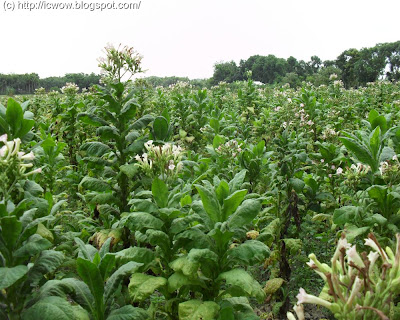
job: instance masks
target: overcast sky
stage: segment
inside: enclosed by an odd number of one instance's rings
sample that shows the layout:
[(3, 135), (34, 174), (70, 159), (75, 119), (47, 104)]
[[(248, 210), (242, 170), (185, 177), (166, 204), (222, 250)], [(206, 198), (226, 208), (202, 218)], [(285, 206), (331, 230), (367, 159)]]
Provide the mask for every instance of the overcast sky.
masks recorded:
[[(256, 54), (263, 55), (273, 54), (284, 59), (290, 56), (308, 61), (312, 55), (317, 55), (323, 60), (334, 59), (346, 49), (368, 47), (379, 43), (400, 41), (400, 27), (398, 19), (400, 0), (334, 0), (282, 0), (278, 1), (256, 0), (142, 0), (138, 10), (106, 10), (102, 11), (78, 10), (22, 10), (22, 5), (29, 6), (29, 1), (0, 0), (0, 73), (38, 73), (41, 77), (60, 76), (66, 73), (91, 72), (99, 73), (96, 59), (102, 55), (102, 49), (107, 43), (132, 45), (143, 57), (143, 67), (148, 70), (146, 75), (169, 76), (187, 76), (191, 78), (204, 78), (212, 76), (214, 64), (219, 61), (239, 61)], [(68, 2), (81, 4), (83, 0), (46, 0), (46, 5), (58, 2)], [(123, 2), (140, 2), (135, 0), (115, 0), (116, 4)], [(96, 0), (84, 0), (86, 5), (94, 4)], [(39, 4), (39, 0), (30, 0), (32, 4)], [(98, 4), (106, 1), (98, 0)]]

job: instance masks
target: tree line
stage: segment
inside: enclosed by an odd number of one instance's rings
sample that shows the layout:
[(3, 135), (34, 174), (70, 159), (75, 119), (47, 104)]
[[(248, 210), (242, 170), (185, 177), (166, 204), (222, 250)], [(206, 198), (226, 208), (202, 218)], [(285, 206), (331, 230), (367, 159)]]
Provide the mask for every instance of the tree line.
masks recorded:
[(328, 83), (330, 75), (334, 73), (338, 75), (338, 79), (341, 79), (347, 88), (364, 86), (369, 82), (373, 82), (379, 79), (396, 80), (400, 80), (400, 41), (380, 44), (370, 48), (363, 48), (359, 50), (353, 48), (346, 50), (339, 55), (336, 60), (331, 60), (323, 61), (317, 56), (312, 56), (310, 61), (298, 60), (292, 56), (287, 59), (277, 57), (273, 55), (264, 56), (260, 55), (256, 55), (252, 56), (246, 60), (241, 60), (238, 65), (234, 61), (218, 63), (214, 65), (214, 73), (210, 81), (211, 85), (217, 84), (221, 81), (230, 82), (246, 80), (249, 71), (252, 71), (252, 79), (267, 84), (281, 84), (288, 83), (294, 87), (298, 86), (303, 81), (309, 81), (317, 85)]
[(66, 83), (71, 82), (76, 83), (81, 88), (88, 88), (93, 85), (99, 84), (100, 76), (93, 73), (89, 74), (79, 73), (73, 73), (60, 77), (54, 77), (40, 78), (38, 74), (34, 73), (28, 74), (0, 74), (0, 95), (8, 94), (6, 95), (19, 94), (33, 94), (35, 90), (42, 87), (46, 89), (46, 91), (57, 90), (61, 89)]

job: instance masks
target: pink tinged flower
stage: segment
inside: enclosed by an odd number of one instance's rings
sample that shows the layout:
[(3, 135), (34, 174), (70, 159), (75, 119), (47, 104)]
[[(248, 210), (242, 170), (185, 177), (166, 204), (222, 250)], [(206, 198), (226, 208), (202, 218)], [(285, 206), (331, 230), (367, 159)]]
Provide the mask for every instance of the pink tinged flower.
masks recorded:
[(343, 173), (343, 169), (340, 167), (336, 170), (336, 174), (339, 175), (341, 175)]
[(0, 142), (3, 142), (5, 145), (7, 142), (7, 136), (8, 138), (7, 134), (4, 134), (0, 136)]
[(329, 309), (331, 308), (332, 303), (329, 302), (316, 296), (307, 294), (303, 288), (300, 288), (299, 293), (296, 297), (298, 301), (297, 300), (297, 305), (307, 303), (311, 304), (315, 304), (320, 305)]
[(169, 170), (173, 171), (175, 169), (175, 165), (174, 164), (170, 164), (168, 167)]
[(324, 163), (324, 159), (319, 160), (322, 162), (320, 163)]

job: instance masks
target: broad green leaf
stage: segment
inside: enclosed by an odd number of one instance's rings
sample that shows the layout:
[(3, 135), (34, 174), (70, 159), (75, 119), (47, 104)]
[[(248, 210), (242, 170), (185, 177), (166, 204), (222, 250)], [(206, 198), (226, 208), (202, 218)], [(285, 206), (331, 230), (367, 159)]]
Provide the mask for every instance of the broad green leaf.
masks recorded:
[(216, 149), (222, 144), (225, 142), (225, 138), (224, 137), (217, 134), (217, 136), (216, 134), (213, 140), (213, 148)]
[(127, 120), (129, 120), (135, 117), (137, 109), (138, 106), (139, 108), (139, 104), (136, 101), (136, 99), (130, 99), (122, 108), (120, 116), (126, 119)]
[(238, 190), (231, 194), (230, 196), (223, 200), (222, 217), (222, 221), (226, 221), (230, 215), (234, 213), (242, 202), (247, 193), (247, 192), (246, 188), (242, 190)]
[(64, 261), (65, 257), (63, 253), (58, 251), (50, 250), (46, 250), (41, 252), (38, 258), (33, 266), (29, 270), (27, 280), (30, 284), (30, 286), (34, 287), (38, 285), (40, 280), (48, 273), (54, 272), (62, 263)]
[(48, 297), (42, 300), (41, 300), (35, 304), (30, 308), (23, 312), (22, 316), (22, 320), (35, 320), (39, 319), (44, 320), (89, 320), (89, 316), (81, 307), (77, 306), (72, 306), (69, 302), (62, 298), (58, 297)]
[(151, 214), (144, 212), (133, 212), (135, 213), (131, 213), (127, 216), (128, 220), (126, 224), (130, 229), (131, 230), (135, 230), (133, 231), (140, 230), (139, 231), (147, 229), (161, 229), (163, 225), (163, 221), (155, 217)]
[(98, 251), (93, 246), (89, 244), (85, 244), (82, 240), (76, 237), (75, 239), (74, 237), (75, 242), (77, 243), (79, 248), (79, 252), (78, 257), (80, 257), (89, 261), (93, 261), (93, 259), (95, 255)]
[(344, 206), (340, 208), (339, 208), (334, 211), (333, 220), (335, 224), (340, 226), (353, 221), (356, 216), (358, 211), (358, 207), (352, 206)]
[(30, 119), (23, 119), (21, 123), (21, 126), (19, 130), (14, 137), (18, 137), (22, 139), (25, 135), (27, 135), (30, 130), (32, 129), (35, 124), (35, 121)]
[(220, 311), (219, 316), (217, 320), (259, 320), (259, 317), (255, 313), (246, 297), (234, 297), (230, 298), (226, 298), (220, 302)]
[(123, 307), (112, 311), (106, 320), (145, 320), (150, 318), (148, 314), (145, 310), (138, 308), (136, 308), (130, 305), (127, 305)]
[(225, 180), (221, 180), (218, 186), (215, 191), (219, 202), (222, 206), (224, 199), (228, 197), (230, 193), (228, 184)]
[(260, 285), (252, 276), (242, 269), (234, 269), (223, 273), (218, 276), (217, 281), (225, 280), (227, 286), (234, 286), (239, 288), (249, 296), (254, 297), (261, 301), (265, 298), (265, 294)]
[(105, 120), (95, 115), (86, 113), (80, 113), (79, 115), (78, 113), (77, 119), (85, 123), (93, 126), (98, 127), (104, 126), (108, 124)]
[(99, 268), (101, 276), (103, 279), (107, 279), (109, 275), (115, 266), (116, 262), (116, 259), (114, 254), (110, 254), (108, 253), (102, 258), (100, 263)]
[(107, 126), (102, 126), (96, 129), (96, 135), (100, 137), (103, 140), (110, 140), (112, 139), (117, 141), (120, 135), (118, 131), (115, 127)]
[(373, 158), (371, 154), (367, 148), (354, 139), (350, 138), (342, 137), (343, 138), (339, 138), (339, 139), (345, 146), (359, 161), (365, 164), (370, 165), (373, 170), (377, 169), (373, 160)]
[(53, 243), (54, 241), (54, 237), (51, 231), (46, 228), (42, 223), (39, 223), (37, 229), (36, 233)]
[(125, 174), (128, 178), (132, 179), (136, 174), (139, 169), (139, 166), (136, 164), (127, 164), (119, 167), (121, 172)]
[(71, 299), (81, 306), (85, 308), (90, 314), (94, 314), (94, 299), (92, 294), (89, 288), (83, 281), (73, 278), (67, 278), (60, 280), (50, 280), (45, 283), (40, 289), (39, 293), (38, 300), (43, 299), (50, 296), (57, 296), (66, 299)]
[(240, 190), (244, 181), (246, 174), (247, 170), (245, 169), (243, 169), (243, 170), (236, 174), (234, 178), (229, 182), (230, 193), (234, 193), (236, 191)]
[(14, 100), (15, 99), (9, 98), (7, 102), (6, 116), (6, 120), (10, 128), (12, 129), (11, 132), (13, 135), (12, 137), (8, 137), (9, 140), (14, 139), (18, 137), (18, 133), (21, 127), (23, 119), (23, 111), (19, 103)]
[(179, 304), (178, 309), (179, 316), (179, 320), (214, 320), (217, 316), (220, 308), (218, 304), (212, 301), (190, 300)]
[(211, 190), (200, 185), (195, 184), (195, 186), (200, 196), (205, 210), (209, 216), (211, 220), (215, 223), (219, 221), (221, 221), (221, 209), (219, 203), (213, 190)]
[(22, 231), (22, 223), (18, 220), (16, 216), (6, 216), (0, 219), (2, 236), (4, 240), (6, 247), (11, 251), (12, 251), (18, 239), (18, 238)]
[(196, 278), (191, 278), (186, 276), (179, 272), (177, 272), (173, 274), (168, 278), (168, 291), (171, 293), (177, 290), (178, 290), (184, 286), (203, 286), (204, 288), (204, 283), (198, 279)]
[(87, 176), (85, 176), (80, 183), (79, 186), (87, 190), (102, 192), (111, 191), (111, 186), (106, 182), (102, 180), (95, 178)]
[(113, 297), (118, 288), (123, 280), (138, 270), (138, 269), (144, 264), (131, 261), (123, 265), (113, 273), (107, 281), (105, 286), (104, 289), (104, 301), (108, 304)]
[(372, 154), (373, 158), (376, 159), (380, 148), (380, 128), (378, 125), (370, 135), (369, 144), (370, 142), (370, 147)]
[(154, 117), (150, 115), (144, 115), (144, 116), (136, 121), (131, 125), (130, 126), (128, 130), (129, 131), (133, 130), (137, 130), (145, 128), (148, 124), (154, 120)]
[(197, 278), (197, 272), (200, 266), (200, 263), (192, 260), (189, 260), (187, 256), (182, 256), (170, 263), (171, 270), (172, 268), (175, 272), (179, 272), (188, 277), (195, 278)]
[(140, 273), (136, 273), (131, 276), (130, 281), (128, 288), (129, 290), (129, 294), (133, 302), (143, 301), (149, 297), (156, 290), (161, 287), (166, 286), (168, 280), (162, 277), (157, 277)]
[(89, 156), (95, 156), (100, 157), (107, 153), (111, 151), (110, 147), (105, 144), (101, 142), (87, 142), (82, 145), (80, 149), (87, 152), (85, 153)]
[(150, 265), (152, 265), (155, 261), (155, 252), (149, 249), (140, 247), (131, 247), (120, 251), (115, 254), (116, 256), (117, 262), (120, 266), (128, 262), (133, 261), (144, 265), (138, 269), (141, 272), (146, 272)]
[(53, 244), (39, 235), (34, 233), (24, 245), (14, 252), (14, 257), (20, 257), (20, 258), (24, 257), (33, 256), (51, 247), (52, 245)]
[(228, 219), (228, 225), (230, 229), (234, 229), (242, 227), (252, 222), (253, 219), (258, 215), (261, 210), (261, 205), (259, 201), (252, 199), (248, 199), (243, 202), (238, 208)]
[(249, 240), (244, 243), (238, 246), (233, 248), (228, 251), (228, 256), (235, 261), (245, 265), (251, 266), (261, 262), (265, 260), (269, 255), (270, 251), (268, 247), (263, 243), (259, 241), (255, 240)]
[(305, 184), (306, 183), (302, 180), (297, 178), (290, 178), (289, 181), (290, 184), (296, 192), (297, 193), (301, 193), (303, 191)]
[(103, 298), (104, 288), (104, 281), (97, 266), (93, 263), (87, 260), (81, 258), (77, 258), (76, 263), (77, 267), (77, 271), (82, 280), (86, 283), (90, 290), (95, 300), (96, 310), (101, 313), (104, 313), (104, 302)]
[(12, 285), (24, 276), (28, 271), (28, 267), (24, 265), (19, 265), (12, 268), (0, 267), (0, 290), (6, 289)]
[(168, 188), (164, 181), (163, 181), (156, 177), (153, 181), (152, 186), (152, 193), (155, 200), (157, 204), (160, 208), (165, 208), (168, 204), (168, 194), (169, 196)]
[(153, 126), (153, 136), (154, 140), (166, 141), (168, 139), (169, 131), (169, 125), (167, 119), (166, 120), (163, 116), (159, 116), (154, 119)]

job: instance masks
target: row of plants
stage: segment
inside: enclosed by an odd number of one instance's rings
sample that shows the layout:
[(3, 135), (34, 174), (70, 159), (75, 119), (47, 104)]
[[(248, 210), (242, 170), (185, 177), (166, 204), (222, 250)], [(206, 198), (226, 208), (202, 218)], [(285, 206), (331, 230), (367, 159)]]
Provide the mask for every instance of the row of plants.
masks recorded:
[[(400, 247), (396, 235), (399, 231), (400, 136), (399, 121), (400, 89), (398, 83), (371, 83), (366, 88), (346, 89), (332, 77), (330, 86), (317, 87), (304, 83), (302, 89), (257, 87), (248, 73), (248, 81), (231, 85), (221, 83), (212, 89), (195, 90), (183, 82), (167, 88), (153, 88), (143, 80), (130, 81), (126, 78), (141, 72), (141, 57), (131, 48), (107, 48), (100, 65), (103, 71), (102, 85), (80, 95), (74, 83), (65, 87), (62, 94), (52, 93), (4, 100), (0, 107), (0, 318), (9, 319), (224, 319), (297, 319), (305, 319), (304, 313), (322, 312), (324, 318), (351, 319), (398, 319)], [(315, 304), (325, 307), (325, 311), (304, 308), (302, 304)]]

